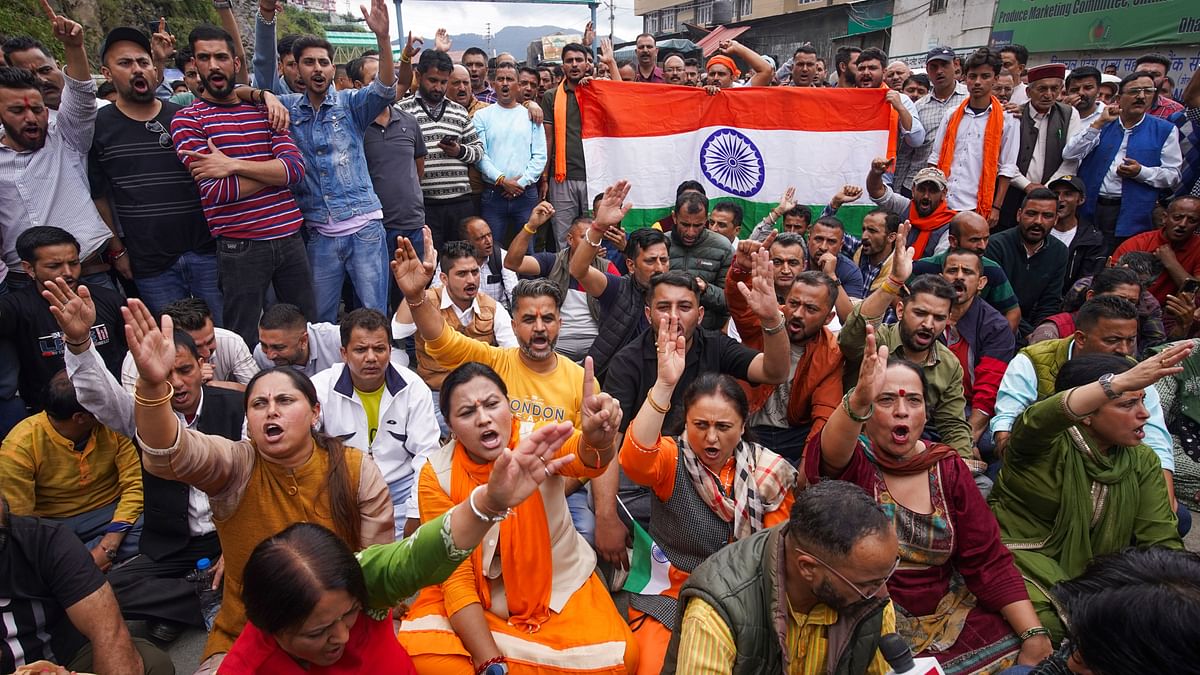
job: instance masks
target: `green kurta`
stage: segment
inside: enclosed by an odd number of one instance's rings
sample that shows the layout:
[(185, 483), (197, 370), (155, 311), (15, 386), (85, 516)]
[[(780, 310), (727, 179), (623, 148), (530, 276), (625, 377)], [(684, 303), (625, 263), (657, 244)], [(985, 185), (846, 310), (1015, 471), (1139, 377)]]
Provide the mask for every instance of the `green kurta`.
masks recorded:
[(414, 595), (423, 588), (444, 582), (470, 554), (473, 549), (458, 549), (454, 547), (449, 527), (452, 510), (420, 526), (411, 536), (395, 543), (371, 546), (356, 555), (364, 574), (369, 602), (368, 610), (378, 619), (399, 602)]
[(1183, 548), (1158, 457), (1146, 446), (1116, 447), (1106, 454), (1098, 450), (1082, 426), (1074, 423), (1063, 408), (1064, 391), (1032, 405), (1016, 420), (998, 479), (988, 501), (999, 522), (1003, 542), (1011, 550), (1043, 625), (1050, 630), (1055, 644), (1064, 637), (1064, 624), (1046, 593), (1055, 583), (1078, 576), (1094, 556), (1121, 551), (1129, 546)]

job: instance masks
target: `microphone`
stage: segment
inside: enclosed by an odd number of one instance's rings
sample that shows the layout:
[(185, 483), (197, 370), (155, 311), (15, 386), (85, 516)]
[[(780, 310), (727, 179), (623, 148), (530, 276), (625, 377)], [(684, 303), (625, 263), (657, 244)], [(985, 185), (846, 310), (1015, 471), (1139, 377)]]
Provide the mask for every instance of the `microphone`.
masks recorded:
[(940, 666), (935, 658), (914, 658), (905, 640), (895, 632), (881, 637), (878, 649), (891, 668), (889, 675), (945, 675), (944, 671)]

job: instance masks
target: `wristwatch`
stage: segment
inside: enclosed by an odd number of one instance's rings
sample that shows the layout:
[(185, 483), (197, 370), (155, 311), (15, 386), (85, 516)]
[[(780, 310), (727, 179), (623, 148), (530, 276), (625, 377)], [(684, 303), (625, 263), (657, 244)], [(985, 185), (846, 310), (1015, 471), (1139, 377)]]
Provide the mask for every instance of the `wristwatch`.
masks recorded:
[(1111, 400), (1115, 400), (1120, 398), (1121, 394), (1115, 391), (1112, 386), (1112, 382), (1115, 377), (1114, 373), (1108, 373), (1101, 376), (1098, 381), (1106, 396)]

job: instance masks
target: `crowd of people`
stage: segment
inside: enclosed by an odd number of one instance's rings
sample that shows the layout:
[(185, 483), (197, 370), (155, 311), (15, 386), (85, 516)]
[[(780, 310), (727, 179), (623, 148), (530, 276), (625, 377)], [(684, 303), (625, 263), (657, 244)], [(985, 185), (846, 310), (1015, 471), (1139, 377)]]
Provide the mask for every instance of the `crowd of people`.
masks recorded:
[[(963, 54), (937, 45), (918, 72), (876, 48), (841, 48), (827, 61), (806, 43), (782, 63), (728, 40), (705, 62), (659, 52), (652, 35), (640, 35), (628, 64), (591, 31), (562, 49), (562, 64), (524, 64), (471, 47), (454, 63), (445, 29), (428, 45), (410, 35), (394, 60), (387, 0), (361, 8), (378, 48), (342, 65), (324, 38), (275, 34), (280, 0), (259, 0), (248, 56), (228, 2), (214, 1), (222, 26), (198, 25), (181, 45), (166, 29), (114, 28), (90, 62), (81, 25), (41, 2), (65, 61), (30, 36), (6, 37), (0, 74), (0, 591), (6, 602), (0, 672), (175, 673), (165, 648), (189, 627), (209, 632), (199, 673), (872, 673), (890, 672), (879, 644), (890, 633), (952, 674), (1193, 672), (1200, 659), (1200, 559), (1182, 549), (1200, 493), (1200, 85), (1193, 76), (1177, 103), (1164, 86), (1171, 60), (1147, 53), (1127, 75), (1030, 62), (1020, 44)], [(704, 88), (708, 96), (738, 96), (738, 86), (883, 88), (898, 125), (892, 148), (821, 205), (801, 204), (790, 188), (760, 223), (695, 179), (680, 183), (671, 213), (649, 228), (626, 229), (628, 181), (589, 195), (578, 90), (595, 78)], [(852, 227), (843, 206), (874, 204)], [(129, 620), (145, 621), (148, 639), (130, 637)]]

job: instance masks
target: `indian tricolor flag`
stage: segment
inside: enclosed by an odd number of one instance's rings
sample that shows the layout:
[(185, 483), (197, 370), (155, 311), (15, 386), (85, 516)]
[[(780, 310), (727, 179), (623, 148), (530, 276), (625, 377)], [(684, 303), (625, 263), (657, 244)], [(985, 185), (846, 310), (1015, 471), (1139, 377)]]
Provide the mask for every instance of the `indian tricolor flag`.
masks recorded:
[[(787, 187), (795, 187), (797, 203), (810, 206), (816, 216), (845, 183), (863, 186), (873, 158), (894, 155), (897, 122), (894, 109), (885, 101), (886, 89), (763, 87), (731, 88), (710, 97), (702, 88), (595, 80), (576, 90), (582, 121), (582, 138), (591, 198), (622, 178), (631, 182), (629, 198), (634, 207), (623, 223), (629, 231), (652, 224), (672, 211), (677, 185), (688, 179), (704, 184), (710, 203), (727, 200), (739, 202), (744, 208), (744, 236), (776, 205)], [(873, 206), (865, 194), (858, 203), (843, 206), (838, 215), (853, 232), (859, 229), (862, 215)]]
[(631, 520), (632, 525), (633, 543), (629, 573), (622, 590), (641, 595), (659, 595), (671, 587), (669, 575), (670, 564), (665, 554), (636, 520)]

